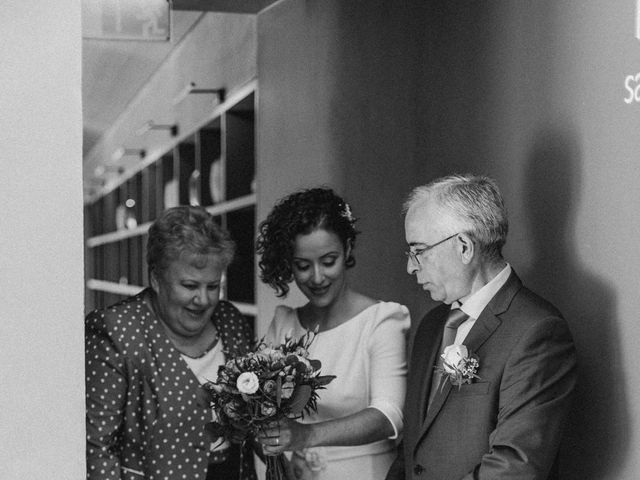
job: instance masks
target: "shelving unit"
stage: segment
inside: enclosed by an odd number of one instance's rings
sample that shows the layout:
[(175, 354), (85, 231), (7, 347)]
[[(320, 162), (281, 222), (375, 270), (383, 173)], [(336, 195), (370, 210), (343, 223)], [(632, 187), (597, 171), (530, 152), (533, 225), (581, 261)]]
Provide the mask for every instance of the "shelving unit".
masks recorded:
[(102, 192), (85, 205), (87, 260), (86, 264), (87, 310), (105, 307), (139, 291), (149, 284), (145, 258), (148, 228), (164, 209), (179, 205), (202, 205), (230, 232), (237, 245), (236, 258), (228, 269), (222, 291), (223, 297), (234, 303), (243, 314), (255, 318), (255, 247), (254, 243), (256, 226), (255, 136), (256, 84), (252, 82), (217, 106), (196, 130), (176, 138), (175, 143), (167, 150), (141, 162), (140, 166), (109, 191)]

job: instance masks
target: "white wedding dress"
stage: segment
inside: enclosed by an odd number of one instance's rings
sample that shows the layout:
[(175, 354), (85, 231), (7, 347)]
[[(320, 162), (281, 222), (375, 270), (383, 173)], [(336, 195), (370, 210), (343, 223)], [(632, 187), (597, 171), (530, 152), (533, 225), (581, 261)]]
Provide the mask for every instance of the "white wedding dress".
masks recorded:
[[(391, 302), (379, 302), (369, 307), (339, 326), (318, 334), (310, 347), (310, 357), (322, 361), (322, 374), (337, 376), (325, 389), (319, 391), (318, 412), (304, 417), (303, 422), (318, 422), (343, 417), (367, 408), (376, 408), (390, 420), (396, 433), (390, 438), (364, 445), (349, 447), (318, 447), (295, 453), (292, 460), (299, 479), (328, 480), (383, 480), (396, 454), (396, 444), (403, 425), (402, 413), (406, 384), (405, 335), (410, 323), (408, 310), (405, 306)], [(286, 334), (298, 338), (307, 332), (300, 323), (295, 309), (284, 306), (279, 306), (265, 338), (266, 342), (275, 345), (283, 342)]]

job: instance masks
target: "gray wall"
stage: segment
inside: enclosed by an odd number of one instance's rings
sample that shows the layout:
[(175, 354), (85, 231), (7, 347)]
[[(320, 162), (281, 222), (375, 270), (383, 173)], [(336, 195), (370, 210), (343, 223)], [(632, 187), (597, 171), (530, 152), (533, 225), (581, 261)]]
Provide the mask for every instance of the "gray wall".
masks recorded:
[(510, 211), (512, 228), (506, 254), (527, 284), (559, 306), (570, 322), (577, 343), (580, 364), (579, 405), (575, 410), (563, 454), (563, 479), (634, 479), (640, 469), (640, 445), (631, 432), (637, 431), (640, 376), (634, 366), (640, 327), (637, 320), (640, 257), (635, 246), (640, 229), (639, 194), (640, 104), (626, 104), (625, 75), (640, 73), (640, 42), (634, 36), (635, 7), (631, 1), (548, 1), (452, 2), (432, 1), (426, 28), (429, 32), (423, 59), (425, 81), (419, 94), (425, 102), (424, 148), (427, 158), (422, 170), (424, 175), (470, 170), (494, 175), (502, 185)]
[[(579, 352), (580, 370), (579, 398), (563, 449), (562, 479), (635, 479), (640, 468), (640, 441), (634, 433), (640, 429), (640, 372), (635, 366), (640, 329), (637, 318), (640, 307), (637, 237), (640, 232), (640, 174), (637, 167), (640, 153), (640, 103), (626, 104), (625, 76), (640, 73), (640, 41), (635, 38), (636, 2), (631, 0), (571, 0), (555, 1), (495, 0), (415, 0), (411, 2), (286, 0), (258, 16), (258, 74), (260, 81), (259, 175), (259, 219), (263, 219), (274, 200), (298, 187), (328, 182), (352, 202), (362, 230), (353, 282), (372, 296), (406, 302), (417, 320), (429, 303), (404, 271), (401, 202), (410, 188), (436, 176), (456, 171), (487, 173), (502, 185), (513, 224), (505, 254), (526, 283), (558, 305), (570, 322)], [(263, 325), (267, 323), (277, 301), (264, 286), (257, 297)], [(291, 304), (303, 301), (294, 294)]]
[[(419, 88), (421, 70), (415, 66), (421, 55), (422, 35), (419, 27), (423, 8), (378, 1), (284, 1), (258, 16), (258, 60), (259, 94), (258, 164), (260, 183), (258, 192), (259, 220), (264, 219), (275, 200), (298, 188), (322, 185), (332, 186), (350, 202), (360, 230), (355, 253), (357, 265), (350, 273), (354, 285), (364, 292), (377, 298), (402, 302), (421, 310), (426, 302), (415, 290), (411, 279), (404, 271), (404, 238), (401, 205), (423, 162), (423, 152), (419, 152), (416, 126), (422, 114), (415, 93)], [(268, 288), (261, 285), (258, 290), (258, 305), (262, 329), (266, 326), (277, 302)], [(288, 300), (295, 305), (304, 300), (294, 291)]]

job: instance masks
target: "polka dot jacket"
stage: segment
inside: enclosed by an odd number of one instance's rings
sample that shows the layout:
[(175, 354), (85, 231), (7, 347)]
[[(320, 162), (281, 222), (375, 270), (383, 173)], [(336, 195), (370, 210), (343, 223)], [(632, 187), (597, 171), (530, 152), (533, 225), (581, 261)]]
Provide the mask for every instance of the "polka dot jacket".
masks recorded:
[[(199, 382), (168, 338), (158, 320), (146, 305), (145, 300), (151, 293), (147, 290), (103, 310), (90, 313), (85, 320), (87, 464), (87, 478), (91, 480), (119, 479), (128, 480), (152, 479), (156, 480), (205, 479), (209, 460), (209, 441), (205, 432), (205, 425), (212, 417), (199, 392)], [(226, 352), (231, 356), (245, 353), (251, 348), (252, 336), (248, 322), (230, 302), (220, 301), (212, 317)], [(243, 480), (255, 479), (253, 453), (248, 449), (244, 453)]]

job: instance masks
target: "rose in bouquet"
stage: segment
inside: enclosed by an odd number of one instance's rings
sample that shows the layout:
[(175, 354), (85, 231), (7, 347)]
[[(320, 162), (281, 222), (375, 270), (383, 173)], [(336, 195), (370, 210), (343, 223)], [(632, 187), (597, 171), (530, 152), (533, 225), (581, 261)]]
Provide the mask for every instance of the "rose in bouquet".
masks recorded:
[[(323, 389), (335, 376), (320, 374), (321, 363), (317, 360), (309, 358), (309, 348), (315, 336), (314, 332), (309, 331), (299, 339), (287, 338), (284, 343), (275, 347), (260, 341), (253, 352), (230, 359), (219, 368), (217, 381), (203, 384), (211, 407), (217, 420), (207, 425), (207, 429), (212, 437), (234, 437), (240, 432), (257, 434), (269, 424), (286, 418), (295, 419), (317, 410), (318, 390)], [(267, 480), (284, 478), (283, 456), (279, 455), (274, 457), (267, 456)]]

